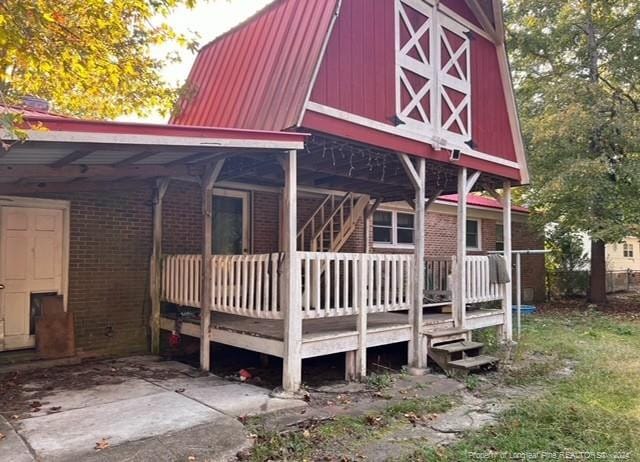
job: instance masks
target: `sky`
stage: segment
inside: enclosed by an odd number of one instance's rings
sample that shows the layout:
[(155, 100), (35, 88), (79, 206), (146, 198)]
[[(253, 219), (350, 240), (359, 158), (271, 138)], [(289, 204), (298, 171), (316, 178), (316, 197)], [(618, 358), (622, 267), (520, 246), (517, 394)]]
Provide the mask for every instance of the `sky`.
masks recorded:
[[(192, 36), (194, 32), (200, 35), (199, 40), (200, 47), (230, 29), (270, 3), (273, 0), (200, 0), (194, 9), (188, 9), (184, 7), (178, 8), (166, 20), (177, 32)], [(182, 59), (181, 63), (171, 65), (166, 67), (163, 73), (165, 79), (169, 84), (183, 83), (187, 77), (196, 55), (187, 50), (176, 47), (165, 47), (157, 47), (154, 53), (160, 56), (172, 51), (179, 51)], [(127, 116), (119, 118), (119, 120), (158, 123), (166, 122), (166, 119), (159, 115), (153, 115), (144, 119), (134, 116)]]

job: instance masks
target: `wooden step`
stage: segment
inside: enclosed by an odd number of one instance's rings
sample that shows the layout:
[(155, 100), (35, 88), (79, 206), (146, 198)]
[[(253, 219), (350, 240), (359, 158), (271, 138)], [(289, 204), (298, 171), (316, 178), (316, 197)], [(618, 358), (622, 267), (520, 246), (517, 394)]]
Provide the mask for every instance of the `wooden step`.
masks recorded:
[(448, 362), (448, 366), (459, 369), (465, 370), (467, 371), (477, 369), (483, 366), (493, 365), (497, 364), (500, 360), (495, 357), (487, 355), (480, 355), (478, 356), (469, 357), (462, 359)]
[(466, 352), (472, 350), (477, 350), (481, 349), (485, 345), (482, 343), (470, 341), (463, 341), (457, 342), (444, 344), (440, 344), (432, 347), (432, 350), (445, 353), (450, 353)]
[(443, 329), (425, 330), (425, 334), (430, 337), (435, 338), (441, 337), (445, 337), (457, 335), (466, 334), (469, 332), (469, 329), (452, 328), (454, 329)]

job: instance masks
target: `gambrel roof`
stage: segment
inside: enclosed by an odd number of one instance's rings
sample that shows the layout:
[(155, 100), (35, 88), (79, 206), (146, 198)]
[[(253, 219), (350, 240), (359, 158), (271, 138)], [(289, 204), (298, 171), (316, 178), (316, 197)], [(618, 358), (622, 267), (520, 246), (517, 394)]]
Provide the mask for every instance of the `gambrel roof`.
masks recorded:
[(188, 91), (192, 94), (182, 104), (171, 120), (178, 124), (244, 128), (260, 128), (266, 130), (283, 130), (297, 125), (317, 71), (332, 23), (338, 12), (340, 0), (323, 0), (285, 1), (277, 0), (251, 18), (205, 46), (198, 55), (188, 79)]
[[(528, 173), (504, 42), (501, 0), (383, 0), (372, 2), (360, 0), (277, 0), (254, 16), (208, 44), (200, 51), (188, 80), (188, 90), (170, 121), (177, 124), (273, 130), (305, 129), (380, 147), (389, 150), (427, 157), (442, 162), (451, 162), (449, 156), (455, 149), (462, 152), (461, 165), (527, 183)], [(415, 12), (417, 7), (429, 19), (432, 14), (463, 38), (463, 46), (472, 52), (466, 55), (467, 64), (460, 67), (449, 57), (463, 75), (458, 81), (464, 83), (463, 93), (440, 91), (450, 101), (436, 117), (457, 117), (459, 124), (443, 121), (421, 133), (422, 125), (406, 126), (412, 114), (405, 114), (394, 105), (406, 94), (400, 91), (398, 68), (408, 73), (394, 51), (394, 41), (404, 40), (393, 18), (403, 8)], [(451, 53), (459, 47), (454, 34), (447, 37)], [(451, 80), (445, 68), (434, 68), (442, 78)], [(449, 130), (444, 139), (439, 133)]]

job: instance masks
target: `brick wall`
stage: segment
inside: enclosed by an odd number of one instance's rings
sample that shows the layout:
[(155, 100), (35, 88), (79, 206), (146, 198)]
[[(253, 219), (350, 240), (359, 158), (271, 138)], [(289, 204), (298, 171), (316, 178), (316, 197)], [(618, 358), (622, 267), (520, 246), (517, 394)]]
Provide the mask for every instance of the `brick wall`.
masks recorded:
[(29, 195), (33, 197), (68, 200), (71, 204), (70, 215), (69, 280), (68, 309), (74, 313), (76, 341), (79, 354), (94, 356), (117, 355), (147, 351), (148, 299), (148, 268), (152, 242), (152, 188), (142, 187), (138, 190)]
[[(147, 330), (149, 306), (148, 293), (148, 265), (152, 243), (152, 192), (150, 187), (144, 186), (136, 190), (87, 193), (41, 194), (33, 197), (69, 200), (71, 204), (69, 291), (68, 307), (75, 315), (76, 341), (79, 352), (86, 355), (116, 355), (147, 351)], [(202, 218), (199, 185), (185, 182), (171, 182), (165, 197), (163, 212), (163, 252), (168, 253), (199, 253), (201, 249)], [(280, 194), (257, 191), (252, 194), (252, 237), (255, 254), (278, 251), (280, 210)], [(435, 257), (447, 257), (455, 254), (456, 216), (437, 213), (427, 213), (426, 254)], [(523, 287), (532, 289), (534, 300), (544, 299), (544, 260), (542, 256), (523, 256)], [(543, 242), (525, 223), (513, 222), (513, 249), (542, 248)], [(360, 220), (356, 230), (343, 249), (348, 252), (363, 252), (365, 248), (365, 224)], [(482, 219), (483, 250), (495, 250), (495, 220)], [(318, 206), (319, 198), (301, 197), (299, 201), (298, 220), (302, 224)]]

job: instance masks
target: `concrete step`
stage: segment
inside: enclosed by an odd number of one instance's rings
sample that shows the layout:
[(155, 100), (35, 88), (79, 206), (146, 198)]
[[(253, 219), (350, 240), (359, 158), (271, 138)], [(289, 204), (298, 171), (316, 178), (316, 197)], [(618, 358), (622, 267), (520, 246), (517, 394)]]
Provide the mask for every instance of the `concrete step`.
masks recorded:
[(462, 341), (458, 342), (443, 344), (436, 345), (432, 347), (432, 350), (435, 351), (449, 354), (461, 352), (468, 352), (472, 350), (479, 350), (484, 347), (483, 343), (471, 341)]
[(500, 360), (495, 357), (487, 355), (479, 355), (449, 362), (448, 365), (453, 368), (465, 370), (467, 371), (477, 369), (483, 366), (493, 365), (497, 364)]

